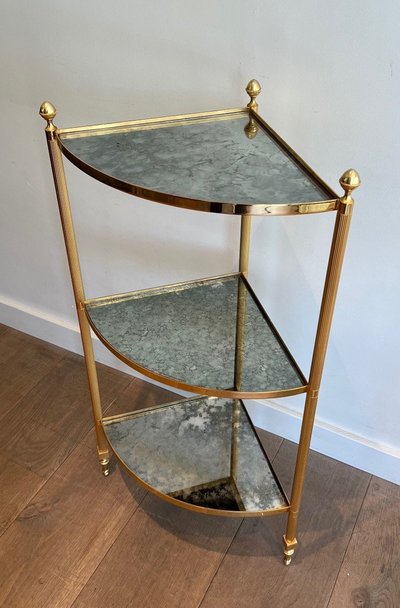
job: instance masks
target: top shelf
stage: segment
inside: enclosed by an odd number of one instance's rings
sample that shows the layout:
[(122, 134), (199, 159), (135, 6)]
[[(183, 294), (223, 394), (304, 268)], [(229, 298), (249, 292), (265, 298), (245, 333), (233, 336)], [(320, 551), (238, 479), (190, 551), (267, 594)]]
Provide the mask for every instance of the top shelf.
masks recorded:
[(145, 199), (183, 208), (236, 215), (280, 215), (318, 213), (337, 209), (338, 197), (254, 111), (249, 107), (196, 114), (57, 130), (57, 137), (64, 155), (79, 168), (102, 182)]

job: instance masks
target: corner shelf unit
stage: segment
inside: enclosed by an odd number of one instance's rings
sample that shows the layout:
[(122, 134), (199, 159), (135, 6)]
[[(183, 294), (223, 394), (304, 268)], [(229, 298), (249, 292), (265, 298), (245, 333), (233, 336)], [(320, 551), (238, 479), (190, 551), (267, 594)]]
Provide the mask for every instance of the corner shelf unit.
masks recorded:
[[(111, 450), (128, 473), (159, 497), (182, 507), (208, 514), (249, 517), (289, 513), (284, 541), (284, 562), (289, 565), (296, 546), (297, 521), (322, 370), (353, 205), (352, 191), (361, 183), (356, 171), (350, 169), (339, 180), (345, 192), (341, 198), (260, 118), (256, 98), (262, 88), (255, 79), (245, 88), (251, 99), (247, 107), (169, 117), (63, 129), (54, 127), (55, 107), (44, 101), (39, 112), (47, 122), (46, 134), (82, 338), (95, 423), (99, 460), (106, 476)], [(85, 298), (63, 165), (62, 154), (87, 174), (110, 186), (145, 199), (185, 209), (241, 216), (239, 267), (236, 273), (120, 294), (108, 295), (89, 300)], [(304, 215), (331, 211), (337, 213), (309, 379), (305, 378), (247, 280), (252, 216)], [(196, 397), (116, 416), (104, 417), (102, 412), (90, 328), (111, 352), (135, 370), (166, 385), (196, 393)], [(258, 438), (242, 399), (283, 397), (303, 393), (307, 394), (291, 497), (289, 501)]]

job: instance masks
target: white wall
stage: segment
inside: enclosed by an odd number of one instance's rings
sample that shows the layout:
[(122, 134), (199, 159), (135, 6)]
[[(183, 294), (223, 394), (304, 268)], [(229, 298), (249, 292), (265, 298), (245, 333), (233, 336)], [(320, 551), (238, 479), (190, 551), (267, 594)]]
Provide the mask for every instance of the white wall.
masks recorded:
[[(359, 171), (364, 185), (356, 193), (357, 200), (323, 381), (314, 446), (320, 450), (400, 483), (399, 267), (400, 122), (399, 118), (400, 74), (398, 31), (400, 4), (395, 0), (281, 1), (251, 0), (142, 2), (137, 0), (35, 2), (3, 0), (0, 7), (1, 119), (1, 250), (0, 321), (73, 349), (78, 349), (75, 315), (43, 131), (45, 125), (37, 114), (41, 101), (49, 99), (58, 107), (56, 125), (69, 126), (236, 106), (248, 103), (243, 88), (252, 76), (261, 80), (260, 112), (335, 190), (342, 171), (352, 166)], [(112, 191), (67, 166), (88, 297), (235, 270), (239, 219), (168, 208)], [(255, 219), (253, 227), (251, 278), (261, 298), (307, 374), (333, 218), (328, 214), (314, 217)], [(287, 436), (296, 438), (302, 399), (252, 406), (257, 422)]]

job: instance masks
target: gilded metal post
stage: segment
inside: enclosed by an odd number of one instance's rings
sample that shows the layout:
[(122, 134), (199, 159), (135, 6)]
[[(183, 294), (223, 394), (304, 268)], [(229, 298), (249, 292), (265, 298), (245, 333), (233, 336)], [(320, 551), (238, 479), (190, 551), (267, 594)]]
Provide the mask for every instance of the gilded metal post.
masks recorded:
[(96, 433), (98, 454), (104, 475), (108, 475), (109, 451), (107, 442), (101, 425), (102, 413), (98, 381), (89, 324), (85, 314), (83, 303), (85, 299), (79, 260), (69, 199), (61, 152), (55, 134), (57, 130), (53, 123), (56, 112), (55, 106), (48, 102), (44, 102), (40, 108), (40, 115), (48, 122), (45, 130), (59, 210), (70, 272), (81, 335), (91, 399)]
[(358, 173), (351, 168), (339, 179), (345, 193), (339, 202), (323, 294), (318, 325), (314, 347), (312, 362), (298, 450), (286, 533), (283, 538), (284, 548), (284, 564), (289, 565), (297, 544), (296, 536), (298, 515), (299, 511), (315, 414), (324, 362), (337, 292), (354, 202), (351, 192), (361, 184)]

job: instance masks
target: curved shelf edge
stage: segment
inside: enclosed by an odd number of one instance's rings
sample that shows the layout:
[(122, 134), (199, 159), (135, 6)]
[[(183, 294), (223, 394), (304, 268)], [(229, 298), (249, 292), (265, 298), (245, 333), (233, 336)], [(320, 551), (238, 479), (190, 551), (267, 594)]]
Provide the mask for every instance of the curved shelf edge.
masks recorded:
[(121, 361), (136, 371), (145, 376), (173, 388), (187, 391), (193, 393), (213, 397), (221, 397), (241, 399), (269, 399), (292, 396), (305, 393), (308, 389), (308, 384), (298, 387), (273, 391), (255, 391), (255, 392), (210, 388), (201, 386), (193, 385), (169, 377), (144, 367), (140, 364), (128, 358), (112, 346), (104, 337), (93, 323), (88, 313), (87, 318), (94, 333), (108, 350)]
[(203, 507), (184, 502), (170, 496), (159, 491), (155, 488), (149, 485), (132, 471), (113, 447), (110, 441), (107, 439), (109, 445), (112, 450), (114, 455), (127, 474), (131, 477), (143, 487), (150, 492), (165, 501), (175, 506), (206, 515), (228, 517), (233, 517), (246, 518), (279, 515), (288, 512), (290, 509), (290, 505), (280, 508), (254, 512), (234, 511), (225, 510)]
[(214, 202), (195, 199), (164, 193), (126, 182), (102, 172), (78, 158), (64, 146), (61, 139), (57, 137), (62, 152), (69, 161), (85, 173), (106, 185), (131, 195), (147, 200), (183, 209), (231, 215), (270, 216), (305, 215), (338, 210), (339, 198), (324, 201), (293, 203), (272, 204), (267, 202), (260, 204), (238, 204), (226, 202)]
[[(192, 114), (172, 116), (154, 119), (145, 119), (120, 123), (114, 123), (67, 129), (57, 129), (55, 135), (62, 152), (66, 158), (82, 171), (99, 181), (118, 190), (147, 200), (181, 208), (199, 211), (235, 215), (252, 215), (256, 216), (283, 215), (302, 215), (327, 212), (337, 210), (340, 201), (338, 196), (286, 143), (258, 114), (245, 107)], [(67, 139), (75, 136), (79, 137), (127, 131), (132, 128), (149, 125), (151, 129), (163, 124), (169, 126), (178, 122), (185, 123), (203, 118), (213, 117), (220, 120), (232, 115), (248, 115), (251, 120), (255, 119), (261, 127), (308, 177), (322, 190), (326, 192), (329, 198), (310, 202), (305, 201), (278, 203), (273, 203), (269, 201), (251, 204), (237, 204), (233, 202), (210, 201), (175, 195), (145, 187), (134, 183), (130, 183), (97, 169), (74, 154), (63, 142), (63, 136)]]
[[(270, 399), (291, 396), (308, 392), (308, 383), (297, 364), (247, 280), (241, 273), (232, 273), (226, 275), (190, 281), (132, 292), (101, 297), (83, 302), (84, 309), (89, 323), (94, 333), (107, 349), (128, 366), (147, 377), (174, 388), (206, 396), (239, 399)], [(283, 358), (291, 365), (293, 372), (291, 380), (286, 386), (277, 384), (278, 388), (265, 386), (259, 390), (253, 390), (253, 385), (245, 390), (236, 389), (234, 377), (228, 382), (223, 382), (223, 388), (205, 384), (200, 385), (183, 376), (176, 376), (166, 375), (164, 370), (158, 371), (137, 360), (130, 354), (125, 354), (110, 336), (107, 326), (98, 318), (92, 316), (94, 311), (100, 307), (101, 310), (128, 302), (137, 302), (160, 296), (174, 296), (178, 294), (190, 293), (190, 289), (200, 289), (204, 288), (213, 290), (217, 286), (230, 284), (234, 286), (235, 298), (240, 297), (236, 290), (242, 287), (248, 295), (248, 301), (253, 303), (253, 309), (261, 320), (262, 326), (268, 328), (269, 335), (274, 338), (273, 344), (280, 348)], [(170, 303), (171, 319), (180, 323), (177, 303), (174, 299), (173, 310)], [(214, 313), (214, 309), (210, 309), (210, 303), (203, 300), (196, 305), (201, 306), (204, 311), (208, 310), (209, 314)], [(119, 319), (111, 321), (112, 317), (103, 317), (112, 329)], [(222, 294), (222, 300), (219, 300), (219, 307), (226, 305), (226, 295)], [(187, 305), (192, 305), (192, 301), (187, 301), (183, 303), (185, 311)], [(235, 314), (240, 315), (236, 308), (239, 304), (238, 299), (235, 304)], [(164, 300), (163, 311), (167, 315), (166, 301)], [(236, 325), (236, 340), (240, 329)], [(132, 324), (132, 317), (129, 317), (128, 323)], [(151, 316), (148, 322), (153, 323)], [(240, 319), (238, 315), (236, 324)]]
[[(266, 509), (249, 511), (243, 510), (232, 510), (220, 508), (202, 506), (178, 499), (158, 489), (151, 485), (136, 473), (132, 469), (121, 454), (119, 452), (117, 447), (110, 438), (107, 433), (107, 426), (116, 422), (127, 420), (137, 415), (149, 413), (183, 403), (198, 400), (195, 398), (191, 398), (185, 400), (124, 414), (105, 418), (101, 422), (105, 436), (112, 451), (118, 462), (130, 477), (131, 477), (147, 490), (158, 497), (167, 502), (181, 508), (207, 515), (227, 517), (262, 517), (282, 514), (288, 512), (290, 508), (290, 503), (276, 476), (268, 459), (247, 413), (247, 417), (253, 430), (271, 472), (279, 489), (282, 501), (286, 503), (284, 506)], [(242, 403), (241, 404), (244, 410), (245, 409)]]

